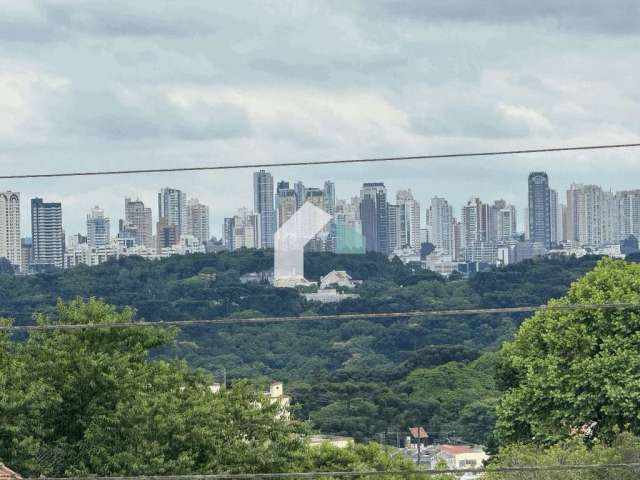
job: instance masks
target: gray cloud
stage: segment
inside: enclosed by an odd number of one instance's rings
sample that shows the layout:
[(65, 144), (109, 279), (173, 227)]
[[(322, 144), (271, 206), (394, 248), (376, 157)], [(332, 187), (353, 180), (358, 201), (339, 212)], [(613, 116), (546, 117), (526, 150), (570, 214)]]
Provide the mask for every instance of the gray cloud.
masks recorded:
[(71, 102), (64, 105), (56, 122), (59, 133), (74, 136), (90, 136), (115, 141), (133, 141), (151, 139), (197, 140), (228, 139), (251, 135), (251, 126), (247, 112), (236, 106), (222, 103), (205, 105), (201, 104), (182, 108), (170, 102), (165, 96), (158, 92), (154, 95), (118, 94), (108, 91), (73, 91)]

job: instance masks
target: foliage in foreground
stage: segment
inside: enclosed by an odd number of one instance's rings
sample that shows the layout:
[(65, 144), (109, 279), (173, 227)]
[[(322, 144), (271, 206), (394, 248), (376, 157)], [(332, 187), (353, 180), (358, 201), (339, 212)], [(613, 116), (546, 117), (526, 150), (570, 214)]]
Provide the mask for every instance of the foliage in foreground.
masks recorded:
[[(523, 323), (514, 341), (504, 344), (502, 351), (503, 364), (500, 368), (499, 382), (506, 390), (498, 406), (497, 436), (501, 444), (531, 442), (544, 445), (559, 442), (568, 436), (573, 429), (589, 422), (597, 422), (597, 436), (604, 441), (611, 441), (620, 430), (640, 434), (640, 417), (638, 413), (640, 398), (640, 312), (632, 309), (541, 311)], [(554, 303), (559, 305), (605, 303), (640, 303), (640, 265), (603, 258), (594, 270), (572, 285), (567, 295)]]
[[(297, 422), (278, 420), (279, 406), (265, 401), (264, 397), (246, 384), (240, 383), (215, 395), (210, 390), (211, 379), (203, 372), (190, 369), (184, 361), (150, 360), (149, 350), (174, 341), (176, 332), (158, 328), (135, 327), (126, 329), (106, 328), (34, 333), (24, 342), (13, 341), (6, 335), (0, 337), (0, 435), (0, 460), (24, 475), (147, 475), (231, 472), (281, 472), (317, 469), (408, 469), (412, 466), (400, 458), (392, 458), (378, 445), (355, 446), (343, 451), (327, 446), (312, 452), (304, 440), (305, 426)], [(58, 303), (58, 322), (68, 324), (94, 323), (101, 324), (128, 322), (134, 317), (131, 309), (118, 312), (112, 307), (96, 300)]]
[[(532, 467), (586, 465), (637, 464), (640, 460), (640, 439), (628, 433), (624, 433), (616, 436), (610, 445), (606, 445), (597, 441), (589, 443), (581, 436), (574, 437), (548, 447), (533, 445), (516, 444), (503, 448), (497, 456), (493, 458), (489, 469), (504, 467)], [(588, 470), (537, 471), (498, 473), (491, 473), (485, 479), (490, 480), (629, 480), (638, 478), (638, 469), (611, 467)]]

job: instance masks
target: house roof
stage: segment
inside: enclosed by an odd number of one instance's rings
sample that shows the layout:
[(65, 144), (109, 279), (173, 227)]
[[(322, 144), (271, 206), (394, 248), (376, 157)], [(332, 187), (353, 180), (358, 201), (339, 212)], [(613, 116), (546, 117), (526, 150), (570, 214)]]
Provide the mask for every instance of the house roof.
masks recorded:
[(23, 478), (18, 474), (6, 466), (4, 464), (0, 463), (0, 480), (19, 479)]
[(439, 451), (447, 453), (453, 455), (469, 453), (474, 453), (476, 450), (469, 446), (459, 445), (449, 445), (445, 444), (438, 447)]
[(423, 427), (410, 427), (409, 430), (413, 438), (426, 438), (428, 437), (428, 433), (426, 431)]

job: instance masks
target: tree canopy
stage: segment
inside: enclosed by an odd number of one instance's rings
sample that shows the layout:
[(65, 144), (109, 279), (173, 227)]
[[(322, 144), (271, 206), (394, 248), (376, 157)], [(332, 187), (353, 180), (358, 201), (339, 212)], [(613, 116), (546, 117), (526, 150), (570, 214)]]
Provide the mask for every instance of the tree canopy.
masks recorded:
[[(640, 401), (640, 313), (635, 309), (598, 309), (600, 310), (540, 311), (523, 323), (513, 341), (505, 344), (502, 349), (503, 362), (499, 369), (499, 384), (505, 390), (498, 407), (497, 437), (501, 443), (530, 442), (541, 444), (555, 443), (569, 436), (572, 430), (592, 421), (597, 422), (597, 436), (610, 441), (618, 431), (627, 430), (636, 434), (640, 433), (640, 417), (637, 412)], [(559, 305), (605, 303), (640, 303), (640, 265), (604, 258), (593, 270), (571, 286), (567, 295), (551, 303)]]

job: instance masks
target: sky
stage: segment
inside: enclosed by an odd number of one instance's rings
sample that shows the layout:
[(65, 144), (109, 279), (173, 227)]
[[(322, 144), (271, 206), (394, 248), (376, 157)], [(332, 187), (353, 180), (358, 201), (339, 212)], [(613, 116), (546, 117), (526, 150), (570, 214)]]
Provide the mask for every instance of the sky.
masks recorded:
[[(0, 0), (0, 171), (11, 174), (321, 160), (381, 156), (400, 156), (640, 141), (640, 3), (635, 0), (535, 0), (394, 0), (134, 1)], [(457, 210), (474, 194), (489, 202), (502, 197), (522, 210), (526, 202), (527, 174), (533, 170), (545, 170), (562, 197), (571, 182), (598, 184), (614, 190), (640, 188), (640, 150), (621, 150), (371, 164), (271, 168), (275, 180), (301, 180), (313, 187), (333, 179), (340, 199), (357, 194), (363, 181), (385, 181), (392, 199), (398, 189), (410, 188), (424, 207), (434, 195), (447, 197)], [(252, 170), (199, 173), (4, 181), (0, 189), (21, 192), (23, 235), (29, 235), (29, 199), (35, 196), (62, 203), (66, 234), (86, 232), (85, 215), (98, 203), (112, 219), (112, 231), (124, 213), (124, 196), (140, 198), (157, 211), (157, 191), (164, 186), (178, 187), (212, 207), (212, 234), (220, 235), (222, 221), (239, 207), (252, 205)]]

